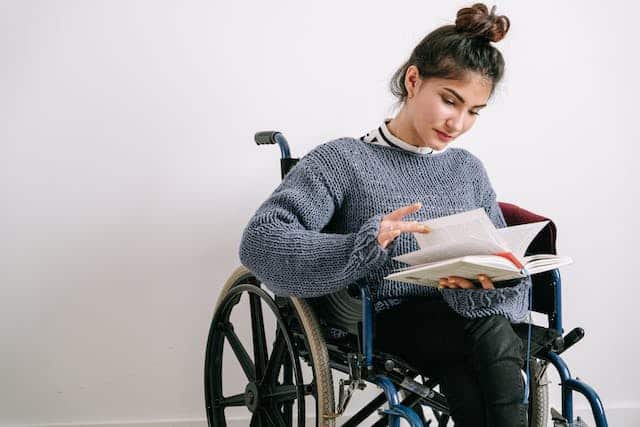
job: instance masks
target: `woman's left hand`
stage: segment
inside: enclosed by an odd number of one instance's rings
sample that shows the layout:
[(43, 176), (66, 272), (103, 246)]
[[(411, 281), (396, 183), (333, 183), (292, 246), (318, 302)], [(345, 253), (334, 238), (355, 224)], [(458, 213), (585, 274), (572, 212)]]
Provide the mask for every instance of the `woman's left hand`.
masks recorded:
[[(448, 277), (444, 277), (439, 279), (439, 287), (444, 288), (454, 288), (473, 289), (477, 287), (468, 279), (456, 276), (450, 276)], [(485, 275), (477, 275), (477, 277), (483, 289), (489, 289), (496, 289), (495, 288), (491, 280)]]

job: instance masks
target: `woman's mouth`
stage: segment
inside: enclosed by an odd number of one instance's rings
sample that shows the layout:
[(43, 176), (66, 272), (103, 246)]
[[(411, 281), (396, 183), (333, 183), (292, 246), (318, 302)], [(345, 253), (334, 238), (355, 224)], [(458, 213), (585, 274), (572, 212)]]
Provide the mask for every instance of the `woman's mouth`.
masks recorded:
[(448, 134), (441, 132), (436, 129), (435, 131), (440, 139), (441, 140), (445, 142), (451, 141), (453, 138), (453, 137), (448, 135)]

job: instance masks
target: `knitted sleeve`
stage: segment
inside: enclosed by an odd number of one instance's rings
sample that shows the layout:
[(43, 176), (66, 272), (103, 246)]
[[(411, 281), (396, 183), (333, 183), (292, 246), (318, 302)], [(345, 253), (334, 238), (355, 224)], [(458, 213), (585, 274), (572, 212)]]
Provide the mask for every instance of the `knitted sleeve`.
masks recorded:
[[(529, 300), (530, 278), (525, 278), (493, 283), (500, 288), (492, 289), (442, 289), (442, 295), (444, 299), (456, 312), (465, 317), (476, 318), (492, 315), (502, 315), (506, 317), (513, 323), (520, 323), (526, 320), (528, 312)], [(473, 179), (479, 202), (497, 228), (502, 228), (506, 226), (505, 220), (496, 198), (496, 194), (493, 189), (486, 171), (481, 161), (472, 155), (472, 162), (469, 170), (473, 172)]]
[(388, 262), (389, 250), (381, 247), (377, 241), (378, 228), (383, 214), (376, 215), (364, 222), (356, 232), (345, 234), (334, 234), (321, 232), (333, 215), (339, 195), (332, 193), (336, 186), (329, 187), (316, 158), (317, 150), (312, 150), (297, 163), (265, 202), (261, 205), (245, 227), (239, 249), (240, 260), (248, 268), (270, 289), (276, 294), (283, 296), (313, 297), (338, 291), (362, 277), (371, 269)]

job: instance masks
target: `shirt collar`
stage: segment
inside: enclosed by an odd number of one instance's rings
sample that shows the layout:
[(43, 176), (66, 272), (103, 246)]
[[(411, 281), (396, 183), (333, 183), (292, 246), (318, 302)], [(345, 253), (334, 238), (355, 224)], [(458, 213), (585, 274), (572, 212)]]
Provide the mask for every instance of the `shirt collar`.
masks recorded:
[(363, 141), (379, 145), (390, 146), (409, 151), (420, 154), (438, 154), (443, 152), (448, 148), (446, 147), (442, 150), (435, 150), (429, 147), (418, 147), (410, 144), (398, 138), (391, 133), (386, 124), (391, 121), (391, 118), (386, 118), (378, 128), (374, 129), (361, 138)]

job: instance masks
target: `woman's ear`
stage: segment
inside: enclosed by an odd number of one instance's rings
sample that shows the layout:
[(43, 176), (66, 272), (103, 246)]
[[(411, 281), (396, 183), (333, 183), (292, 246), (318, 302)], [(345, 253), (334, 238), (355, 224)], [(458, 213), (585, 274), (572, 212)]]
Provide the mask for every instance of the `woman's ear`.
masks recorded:
[(407, 97), (411, 98), (416, 95), (419, 89), (421, 81), (418, 68), (414, 65), (409, 66), (405, 75), (405, 85), (407, 92)]

